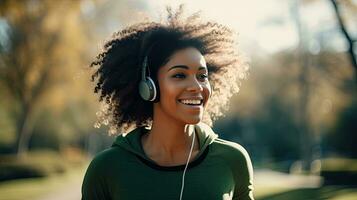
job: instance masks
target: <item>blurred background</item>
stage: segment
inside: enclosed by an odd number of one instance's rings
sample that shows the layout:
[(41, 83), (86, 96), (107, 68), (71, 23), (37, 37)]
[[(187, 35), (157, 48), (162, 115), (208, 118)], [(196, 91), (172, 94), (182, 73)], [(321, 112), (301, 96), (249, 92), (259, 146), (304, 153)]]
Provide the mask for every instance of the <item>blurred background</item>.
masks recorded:
[(223, 138), (238, 142), (248, 150), (254, 164), (255, 194), (257, 200), (287, 200), (313, 199), (348, 200), (357, 199), (357, 25), (357, 0), (219, 0), (174, 1), (158, 0), (41, 0), (0, 0), (0, 200), (37, 199), (45, 200), (64, 199), (71, 200), (80, 199), (80, 189), (84, 174), (89, 162), (97, 152), (109, 147), (115, 138), (107, 135), (107, 127), (93, 128), (99, 106), (98, 98), (93, 92), (93, 85), (90, 81), (91, 70), (87, 67), (113, 32), (146, 18), (158, 21), (165, 18), (165, 6), (170, 5), (175, 8), (182, 3), (186, 4), (187, 14), (202, 10), (202, 18), (225, 24), (239, 33), (239, 48), (250, 60), (250, 74), (248, 79), (242, 82), (240, 93), (232, 98), (229, 110), (225, 116), (216, 121), (213, 128)]

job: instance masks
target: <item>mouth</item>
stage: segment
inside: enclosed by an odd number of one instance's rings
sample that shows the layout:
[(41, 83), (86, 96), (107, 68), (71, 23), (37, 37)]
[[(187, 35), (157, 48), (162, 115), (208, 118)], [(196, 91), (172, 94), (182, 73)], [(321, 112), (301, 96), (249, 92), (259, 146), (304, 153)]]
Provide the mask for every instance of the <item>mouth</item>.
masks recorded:
[(203, 104), (203, 99), (181, 99), (177, 101), (181, 102), (179, 103), (189, 106), (194, 106), (192, 107), (202, 106)]

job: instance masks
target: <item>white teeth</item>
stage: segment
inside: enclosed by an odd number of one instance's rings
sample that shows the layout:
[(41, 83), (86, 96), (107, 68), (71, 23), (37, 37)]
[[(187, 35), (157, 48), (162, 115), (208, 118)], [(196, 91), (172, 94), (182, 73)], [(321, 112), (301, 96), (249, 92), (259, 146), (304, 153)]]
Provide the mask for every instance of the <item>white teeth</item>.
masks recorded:
[(201, 100), (180, 100), (182, 103), (190, 105), (200, 105), (201, 104)]

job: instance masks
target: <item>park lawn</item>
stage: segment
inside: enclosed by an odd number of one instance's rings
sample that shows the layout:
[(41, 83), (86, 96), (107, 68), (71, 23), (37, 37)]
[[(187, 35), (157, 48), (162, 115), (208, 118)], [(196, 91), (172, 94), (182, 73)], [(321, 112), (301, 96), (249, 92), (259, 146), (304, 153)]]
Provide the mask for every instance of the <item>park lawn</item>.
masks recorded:
[(290, 190), (292, 189), (288, 188), (284, 188), (276, 186), (254, 186), (254, 197), (257, 199), (261, 199), (261, 198), (275, 194), (277, 194), (289, 191)]
[(66, 173), (62, 174), (55, 174), (47, 177), (41, 178), (32, 178), (15, 180), (0, 182), (0, 200), (13, 200), (34, 199), (39, 198), (44, 195), (55, 191), (65, 186), (70, 183), (74, 182), (75, 180), (82, 179), (85, 170), (84, 166), (82, 167), (78, 167), (69, 169)]
[[(83, 179), (83, 176), (88, 163), (87, 163), (79, 167), (71, 168), (64, 174), (56, 174), (43, 178), (24, 179), (0, 182), (0, 200), (8, 200), (37, 199), (49, 193), (54, 192), (76, 181)], [(317, 188), (287, 188), (275, 186), (274, 187), (263, 184), (255, 187), (254, 193), (257, 200), (299, 200), (303, 199), (308, 200), (357, 200), (357, 188), (337, 186), (328, 186)]]
[(266, 187), (256, 188), (255, 194), (256, 200), (299, 200), (303, 199), (308, 200), (357, 200), (357, 188), (353, 188), (340, 186), (325, 186), (318, 188), (299, 188), (295, 189), (277, 188), (270, 188)]

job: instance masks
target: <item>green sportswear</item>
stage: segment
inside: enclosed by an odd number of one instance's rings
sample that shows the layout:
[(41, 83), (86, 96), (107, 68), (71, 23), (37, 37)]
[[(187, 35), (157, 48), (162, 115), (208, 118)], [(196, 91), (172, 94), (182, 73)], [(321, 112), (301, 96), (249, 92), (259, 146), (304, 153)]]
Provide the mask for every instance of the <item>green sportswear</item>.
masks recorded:
[[(146, 156), (141, 143), (141, 136), (150, 130), (144, 127), (140, 127), (127, 134), (118, 136), (111, 147), (97, 154), (91, 162), (86, 172), (82, 186), (82, 200), (178, 200), (180, 196), (183, 171), (186, 165), (174, 166), (160, 166)], [(183, 196), (182, 200), (253, 200), (253, 170), (250, 158), (246, 150), (239, 144), (221, 139), (216, 135), (210, 127), (202, 123), (195, 125), (195, 132), (198, 137), (200, 150), (197, 156), (189, 163), (185, 177)]]

